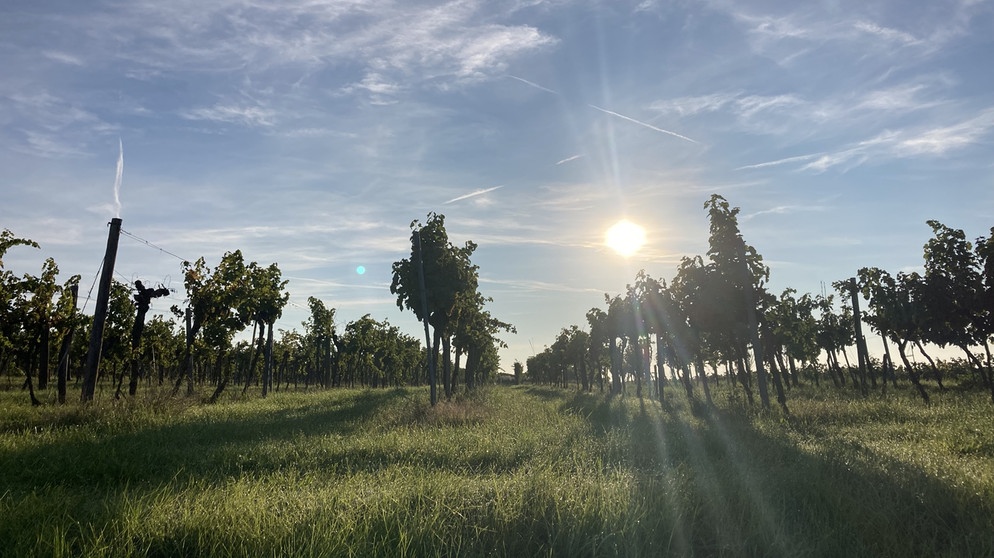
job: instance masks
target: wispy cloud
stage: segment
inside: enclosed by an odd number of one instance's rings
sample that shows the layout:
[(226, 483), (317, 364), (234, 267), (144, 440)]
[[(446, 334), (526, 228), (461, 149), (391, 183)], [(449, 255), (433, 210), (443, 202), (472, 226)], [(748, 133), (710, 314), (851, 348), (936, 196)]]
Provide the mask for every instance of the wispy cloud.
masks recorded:
[(921, 40), (910, 33), (892, 28), (884, 27), (876, 23), (870, 21), (860, 20), (853, 23), (853, 28), (860, 32), (869, 34), (878, 37), (887, 41), (891, 41), (906, 45), (918, 44)]
[(902, 156), (929, 155), (942, 155), (950, 151), (962, 148), (977, 142), (994, 131), (994, 108), (989, 108), (975, 117), (959, 123), (948, 126), (932, 128), (899, 140), (895, 142), (895, 153)]
[(805, 171), (823, 172), (833, 167), (841, 166), (846, 170), (860, 165), (870, 160), (881, 161), (888, 152), (888, 146), (892, 146), (898, 134), (891, 131), (886, 131), (872, 138), (849, 144), (841, 149), (835, 151), (822, 153), (810, 162), (802, 166), (800, 170)]
[(108, 135), (119, 130), (116, 126), (105, 121), (91, 110), (70, 99), (54, 95), (44, 89), (32, 92), (18, 91), (3, 96), (3, 86), (0, 84), (0, 120), (5, 124), (0, 129), (0, 135), (12, 135), (16, 136), (14, 150), (51, 158), (74, 157), (87, 154), (91, 143), (101, 140), (101, 136)]
[(743, 166), (735, 168), (734, 170), (746, 170), (763, 168), (783, 165), (791, 163), (806, 161), (816, 158), (821, 154), (809, 154), (794, 156), (776, 160)]
[(763, 215), (779, 215), (792, 214), (802, 212), (820, 212), (828, 210), (825, 206), (817, 205), (810, 206), (794, 205), (782, 205), (740, 216), (742, 221), (748, 221)]
[(941, 104), (942, 100), (936, 100), (923, 97), (928, 87), (922, 83), (905, 83), (896, 86), (869, 91), (860, 98), (853, 105), (853, 111), (874, 111), (899, 112), (918, 111)]
[(734, 170), (747, 170), (803, 163), (798, 169), (802, 171), (823, 172), (835, 167), (851, 168), (865, 163), (925, 156), (938, 157), (977, 144), (994, 133), (994, 108), (987, 108), (976, 116), (951, 125), (926, 127), (915, 129), (887, 130), (865, 140), (848, 143), (834, 150), (796, 156), (739, 167)]
[(193, 120), (203, 120), (255, 127), (269, 127), (275, 125), (277, 113), (272, 109), (261, 106), (243, 106), (231, 104), (219, 104), (212, 107), (188, 110), (181, 113), (182, 118)]
[[(519, 56), (556, 44), (558, 39), (534, 26), (511, 22), (515, 8), (506, 4), (464, 0), (437, 5), (416, 5), (385, 0), (356, 0), (337, 2), (286, 2), (247, 0), (223, 0), (191, 8), (185, 3), (135, 0), (112, 10), (97, 9), (65, 19), (101, 57), (114, 56), (127, 62), (122, 69), (132, 75), (156, 76), (175, 71), (211, 71), (213, 76), (238, 72), (253, 76), (257, 87), (287, 86), (287, 71), (306, 74), (328, 65), (350, 65), (361, 76), (352, 92), (369, 94), (381, 102), (389, 98), (384, 86), (398, 87), (404, 83), (432, 87), (448, 87), (458, 83), (488, 79), (505, 72), (509, 62)], [(49, 48), (50, 57), (70, 64), (72, 57), (59, 55), (68, 49)]]
[(648, 105), (650, 109), (665, 115), (676, 115), (682, 117), (690, 117), (712, 113), (721, 115), (726, 114), (732, 119), (730, 122), (754, 133), (774, 134), (781, 135), (795, 121), (811, 118), (812, 110), (811, 103), (794, 94), (766, 95), (747, 94), (740, 92), (726, 92), (659, 100)]
[(478, 279), (482, 284), (497, 285), (527, 291), (551, 292), (564, 293), (562, 292), (579, 293), (593, 293), (600, 294), (608, 291), (608, 289), (585, 287), (565, 284), (523, 279), (498, 279), (482, 276)]
[[(744, 29), (754, 50), (776, 59), (783, 64), (789, 64), (809, 55), (813, 55), (830, 45), (850, 54), (854, 59), (897, 60), (902, 64), (919, 57), (933, 55), (952, 40), (968, 33), (972, 16), (979, 11), (988, 9), (983, 2), (963, 1), (944, 4), (926, 3), (902, 5), (904, 29), (895, 20), (883, 25), (877, 20), (880, 16), (879, 10), (865, 10), (855, 6), (844, 14), (811, 7), (778, 13), (754, 14), (734, 3), (727, 11)], [(923, 25), (915, 22), (928, 22)]]
[(539, 90), (556, 95), (559, 95), (559, 93), (551, 89), (545, 87), (533, 82), (517, 76), (508, 74), (506, 77), (516, 80)]
[(477, 197), (499, 189), (503, 188), (503, 184), (498, 186), (476, 190), (476, 191), (460, 196), (453, 198), (443, 203), (443, 205), (448, 205), (460, 201), (468, 199)]
[(576, 160), (583, 157), (583, 155), (578, 154), (563, 159), (555, 163), (557, 166), (560, 165)]
[(59, 63), (74, 66), (83, 66), (83, 62), (81, 58), (72, 54), (66, 52), (60, 51), (47, 50), (42, 52), (43, 56), (48, 59)]
[(357, 91), (364, 91), (369, 94), (372, 104), (379, 105), (384, 105), (393, 104), (397, 102), (396, 96), (403, 91), (402, 87), (396, 83), (389, 80), (377, 72), (372, 72), (364, 77), (359, 83), (350, 85), (344, 88), (342, 93), (353, 93)]
[(602, 112), (622, 119), (636, 124), (658, 132), (682, 139), (691, 143), (697, 144), (697, 141), (672, 131), (660, 128), (653, 125), (618, 113), (592, 104), (589, 104), (588, 106)]
[(714, 112), (722, 109), (740, 97), (740, 93), (716, 93), (700, 96), (689, 96), (655, 101), (649, 105), (649, 109), (666, 114), (675, 114), (679, 116), (690, 116), (702, 113)]
[(80, 157), (88, 154), (84, 144), (76, 142), (69, 142), (57, 135), (28, 130), (24, 130), (24, 143), (15, 147), (16, 150), (49, 158)]

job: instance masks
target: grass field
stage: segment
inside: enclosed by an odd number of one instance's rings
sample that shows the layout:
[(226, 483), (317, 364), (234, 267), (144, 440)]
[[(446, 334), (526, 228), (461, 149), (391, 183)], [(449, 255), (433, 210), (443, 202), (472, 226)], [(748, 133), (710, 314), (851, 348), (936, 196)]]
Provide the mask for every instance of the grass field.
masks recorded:
[(746, 408), (739, 396), (718, 389), (714, 411), (694, 414), (677, 389), (668, 390), (666, 405), (629, 395), (615, 398), (540, 387), (496, 388), (430, 408), (426, 389), (356, 390), (276, 394), (267, 399), (227, 400), (211, 407), (192, 400), (146, 397), (131, 401), (30, 408), (24, 392), (0, 392), (0, 556), (993, 556), (994, 544), (994, 408), (982, 394), (940, 393), (927, 408), (908, 389), (868, 397), (802, 387), (790, 392), (791, 417)]

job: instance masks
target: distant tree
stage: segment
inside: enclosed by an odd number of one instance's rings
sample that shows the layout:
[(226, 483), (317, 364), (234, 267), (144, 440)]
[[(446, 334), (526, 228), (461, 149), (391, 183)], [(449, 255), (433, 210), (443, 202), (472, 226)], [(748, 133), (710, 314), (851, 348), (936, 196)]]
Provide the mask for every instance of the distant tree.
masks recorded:
[(57, 400), (60, 404), (64, 404), (66, 400), (68, 376), (70, 370), (71, 350), (75, 332), (81, 321), (77, 308), (78, 298), (78, 286), (80, 279), (80, 275), (74, 275), (61, 287), (53, 325), (59, 333), (58, 343), (59, 347), (57, 370)]
[(549, 347), (550, 357), (549, 361), (553, 369), (554, 383), (562, 387), (568, 387), (571, 378), (582, 391), (589, 391), (591, 383), (588, 373), (589, 348), (590, 336), (576, 325), (572, 325), (561, 329), (553, 345)]
[(762, 320), (758, 304), (764, 297), (764, 284), (769, 278), (769, 268), (763, 264), (762, 259), (756, 249), (744, 242), (739, 230), (737, 220), (739, 208), (732, 208), (722, 196), (712, 195), (705, 207), (708, 211), (710, 226), (709, 249), (707, 254), (719, 279), (712, 284), (719, 291), (726, 291), (724, 298), (732, 302), (721, 328), (725, 336), (726, 350), (744, 367), (747, 355), (746, 346), (751, 343), (755, 357), (754, 361), (757, 371), (758, 387), (762, 406), (766, 409), (770, 406), (762, 346), (759, 341), (758, 325)]
[(689, 325), (687, 316), (678, 302), (673, 289), (669, 288), (665, 281), (658, 281), (641, 270), (636, 278), (641, 300), (640, 309), (647, 332), (655, 337), (657, 380), (657, 395), (662, 401), (664, 368), (667, 363), (675, 370), (679, 370), (680, 377), (689, 397), (693, 399), (693, 389), (689, 370), (692, 365), (696, 367), (708, 405), (712, 404), (710, 392), (700, 350), (700, 345)]
[[(700, 376), (704, 374), (705, 352), (721, 356), (724, 343), (719, 341), (723, 336), (723, 324), (730, 322), (726, 314), (734, 305), (734, 301), (726, 299), (730, 292), (720, 288), (719, 277), (713, 268), (705, 265), (701, 256), (683, 258), (667, 292), (672, 298), (674, 304), (667, 309), (671, 312), (671, 329), (674, 363), (680, 372), (680, 378), (690, 400), (695, 399), (690, 369), (692, 365), (696, 367)], [(748, 383), (743, 383), (750, 401), (752, 396)], [(733, 355), (723, 355), (723, 360), (731, 360)]]
[(808, 293), (798, 297), (796, 289), (788, 288), (781, 293), (779, 298), (769, 304), (764, 314), (771, 330), (770, 359), (782, 370), (789, 373), (793, 385), (798, 386), (798, 376), (795, 361), (799, 361), (805, 365), (817, 359), (820, 351), (817, 341), (818, 322), (814, 315), (816, 301)]
[[(604, 329), (608, 342), (610, 363), (611, 389), (611, 394), (621, 394), (623, 387), (622, 381), (623, 373), (623, 355), (627, 346), (627, 338), (625, 334), (626, 320), (630, 311), (628, 304), (619, 294), (613, 297), (605, 293), (605, 302), (608, 308), (604, 322)], [(617, 343), (621, 339), (621, 344)]]
[(154, 372), (154, 376), (150, 374), (145, 377), (154, 377), (157, 385), (162, 387), (166, 378), (180, 375), (185, 346), (185, 335), (180, 326), (172, 320), (160, 315), (156, 315), (144, 326), (140, 360)]
[[(230, 347), (234, 334), (244, 329), (250, 322), (251, 315), (245, 312), (248, 294), (245, 264), (241, 250), (225, 253), (215, 269), (208, 267), (203, 257), (194, 262), (183, 261), (184, 282), (188, 298), (188, 306), (185, 312), (174, 305), (172, 309), (177, 316), (188, 319), (186, 346), (183, 372), (177, 380), (173, 393), (178, 391), (184, 378), (188, 381), (187, 395), (193, 395), (193, 346), (198, 334), (203, 333), (204, 342), (216, 351), (216, 369), (221, 367), (225, 353)], [(227, 384), (228, 376), (224, 375), (219, 381), (212, 400), (216, 400)]]
[(66, 385), (61, 372), (68, 372), (70, 332), (77, 322), (74, 293), (80, 277), (76, 274), (61, 285), (57, 281), (59, 269), (54, 259), (48, 258), (43, 261), (40, 275), (25, 274), (19, 278), (3, 268), (3, 256), (9, 248), (16, 246), (39, 247), (32, 241), (15, 237), (8, 229), (0, 232), (0, 373), (7, 372), (12, 362), (25, 374), (25, 384), (33, 405), (41, 404), (35, 394), (33, 375), (37, 373), (38, 389), (46, 390), (50, 377), (53, 346), (60, 346), (59, 363), (65, 362), (65, 366), (59, 366), (58, 401), (64, 403)]
[[(251, 262), (246, 271), (249, 284), (248, 288), (250, 292), (245, 301), (247, 308), (243, 311), (249, 314), (250, 319), (258, 325), (260, 331), (259, 340), (263, 338), (263, 331), (267, 332), (264, 353), (264, 367), (262, 381), (262, 397), (266, 397), (272, 386), (273, 362), (273, 328), (276, 321), (282, 316), (282, 312), (289, 299), (289, 293), (285, 291), (288, 280), (282, 279), (281, 271), (276, 263), (271, 264), (267, 267), (262, 267), (255, 262)], [(250, 384), (246, 381), (246, 387)]]
[(604, 392), (605, 367), (610, 365), (608, 343), (609, 332), (608, 315), (604, 310), (594, 307), (585, 314), (590, 330), (588, 344), (588, 358), (593, 374), (593, 378), (597, 381), (600, 391)]
[(851, 307), (843, 300), (840, 313), (836, 313), (833, 307), (834, 295), (829, 294), (824, 296), (819, 294), (815, 301), (815, 305), (819, 312), (815, 337), (816, 343), (821, 350), (825, 351), (827, 367), (835, 385), (840, 388), (846, 384), (846, 379), (838, 359), (839, 350), (844, 353), (846, 347), (854, 343), (854, 331), (849, 325), (853, 320)]
[(121, 398), (123, 382), (131, 360), (131, 341), (136, 313), (135, 306), (130, 286), (112, 279), (108, 301), (108, 305), (101, 346), (101, 368), (111, 371), (110, 375), (116, 383), (115, 392), (115, 398)]
[(32, 378), (31, 360), (37, 341), (28, 341), (36, 338), (37, 328), (30, 323), (31, 310), (29, 302), (33, 284), (37, 279), (31, 276), (19, 278), (4, 268), (3, 257), (10, 248), (17, 246), (39, 247), (37, 243), (28, 239), (16, 237), (10, 230), (4, 229), (0, 234), (0, 371), (6, 372), (12, 362), (25, 373), (25, 383), (28, 388), (32, 404), (37, 405), (41, 403), (35, 396)]
[(569, 334), (568, 329), (562, 328), (556, 339), (548, 349), (550, 356), (549, 362), (551, 365), (551, 383), (559, 387), (566, 388), (569, 380), (568, 376), (569, 364), (567, 353), (569, 342)]
[(3, 259), (9, 249), (18, 246), (24, 246), (39, 248), (37, 243), (29, 239), (16, 237), (9, 229), (3, 229), (0, 233), (0, 371), (4, 370), (12, 357), (12, 352), (14, 348), (14, 338), (22, 327), (21, 317), (17, 316), (15, 306), (27, 292), (27, 286), (22, 279), (5, 269)]
[(896, 279), (884, 270), (877, 268), (861, 268), (858, 272), (858, 284), (864, 298), (868, 300), (869, 311), (863, 317), (864, 321), (892, 340), (897, 346), (901, 358), (909, 377), (926, 404), (930, 401), (929, 395), (920, 381), (920, 376), (917, 370), (908, 359), (906, 351), (908, 343), (920, 338), (921, 332), (915, 316), (923, 311), (921, 303), (922, 279), (917, 273), (907, 274), (899, 272)]
[[(924, 275), (921, 287), (923, 314), (921, 318), (924, 339), (942, 347), (952, 345), (961, 349), (980, 374), (994, 402), (994, 384), (985, 365), (972, 351), (971, 347), (983, 345), (986, 334), (982, 315), (984, 310), (984, 284), (983, 269), (976, 253), (962, 230), (949, 228), (934, 219), (927, 222), (935, 235), (924, 244)], [(939, 371), (934, 362), (929, 359), (937, 379), (941, 382)]]
[(994, 364), (994, 358), (991, 353), (990, 340), (994, 333), (994, 227), (991, 227), (989, 237), (979, 237), (976, 241), (974, 247), (978, 263), (982, 271), (982, 290), (978, 312), (974, 316), (976, 321), (973, 326), (976, 331), (987, 356), (987, 365), (989, 377), (994, 371), (990, 370)]
[[(451, 349), (452, 326), (459, 302), (473, 299), (478, 287), (478, 267), (472, 264), (470, 259), (477, 246), (471, 241), (467, 241), (463, 247), (455, 247), (449, 240), (444, 224), (444, 215), (430, 213), (425, 224), (415, 221), (411, 223), (411, 256), (393, 264), (393, 275), (390, 289), (392, 294), (396, 295), (398, 308), (412, 310), (420, 321), (429, 325), (433, 329), (431, 355), (438, 355), (440, 347), (443, 358), (442, 383), (450, 397)], [(435, 404), (436, 386), (433, 382), (431, 404)]]
[(466, 390), (472, 390), (478, 381), (496, 372), (499, 363), (487, 356), (496, 355), (496, 346), (507, 346), (498, 337), (500, 332), (515, 332), (514, 326), (494, 318), (488, 311), (483, 308), (483, 304), (491, 300), (475, 292), (475, 301), (464, 301), (460, 306), (453, 334), (453, 344), (456, 349), (456, 365), (452, 375), (454, 380), (461, 353), (466, 353), (465, 382)]
[(299, 382), (300, 372), (304, 358), (305, 350), (304, 336), (295, 330), (286, 330), (280, 329), (280, 339), (275, 343), (273, 356), (274, 364), (279, 363), (275, 370), (275, 376), (274, 391), (280, 391), (280, 386), (284, 384), (284, 389), (288, 389), (291, 382)]
[(324, 302), (314, 297), (308, 297), (308, 304), (311, 314), (307, 321), (303, 322), (304, 332), (303, 342), (309, 355), (308, 359), (310, 372), (307, 376), (313, 381), (325, 387), (337, 386), (340, 379), (340, 372), (337, 351), (333, 360), (333, 345), (336, 338), (335, 329), (335, 309), (326, 306)]
[(646, 297), (647, 284), (637, 276), (634, 284), (626, 285), (627, 318), (624, 322), (623, 333), (627, 337), (629, 350), (628, 358), (636, 383), (636, 397), (642, 397), (643, 386), (648, 376), (648, 367), (651, 356), (651, 349), (649, 341), (649, 331), (646, 322), (647, 317), (641, 308)]
[(571, 325), (569, 330), (567, 347), (566, 348), (566, 358), (573, 368), (574, 374), (579, 380), (581, 389), (586, 392), (591, 390), (591, 385), (588, 370), (588, 348), (590, 339), (589, 334), (575, 325)]
[(525, 375), (529, 382), (537, 384), (551, 384), (558, 380), (559, 375), (558, 370), (559, 367), (555, 361), (556, 358), (551, 348), (547, 347), (543, 351), (526, 359)]
[(28, 385), (33, 403), (35, 403), (34, 388), (31, 376), (37, 369), (38, 381), (37, 389), (46, 390), (50, 374), (50, 349), (53, 302), (56, 295), (59, 291), (57, 280), (59, 269), (52, 257), (43, 262), (41, 273), (37, 276), (25, 274), (21, 284), (23, 291), (19, 303), (21, 307), (22, 331), (20, 346)]
[(377, 321), (368, 314), (347, 324), (341, 336), (340, 351), (343, 370), (343, 382), (350, 386), (358, 385), (372, 387), (400, 386), (414, 383), (417, 379), (417, 368), (421, 365), (422, 355), (421, 344), (417, 339), (404, 333), (386, 320)]

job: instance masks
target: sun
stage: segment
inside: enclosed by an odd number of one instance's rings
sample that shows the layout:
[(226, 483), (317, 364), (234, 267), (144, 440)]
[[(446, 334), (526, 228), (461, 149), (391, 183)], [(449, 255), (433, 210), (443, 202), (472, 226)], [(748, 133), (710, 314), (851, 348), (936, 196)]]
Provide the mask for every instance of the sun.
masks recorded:
[(646, 233), (644, 228), (626, 219), (622, 219), (613, 225), (606, 231), (605, 240), (605, 244), (620, 255), (627, 258), (635, 254), (646, 243)]

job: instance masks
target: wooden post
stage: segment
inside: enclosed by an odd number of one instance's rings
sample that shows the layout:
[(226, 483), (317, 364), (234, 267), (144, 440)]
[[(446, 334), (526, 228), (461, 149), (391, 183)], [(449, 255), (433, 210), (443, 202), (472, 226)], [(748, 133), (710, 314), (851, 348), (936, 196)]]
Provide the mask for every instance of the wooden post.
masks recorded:
[(856, 278), (850, 278), (849, 282), (854, 318), (854, 329), (858, 358), (859, 375), (861, 384), (861, 390), (865, 396), (868, 392), (867, 383), (868, 351), (861, 329), (861, 315), (859, 307), (859, 300), (856, 281)]
[(103, 330), (105, 325), (111, 285), (116, 258), (122, 220), (114, 217), (110, 222), (110, 227), (105, 255), (100, 280), (89, 345), (82, 389), (82, 401), (89, 401), (93, 400), (101, 356)]

